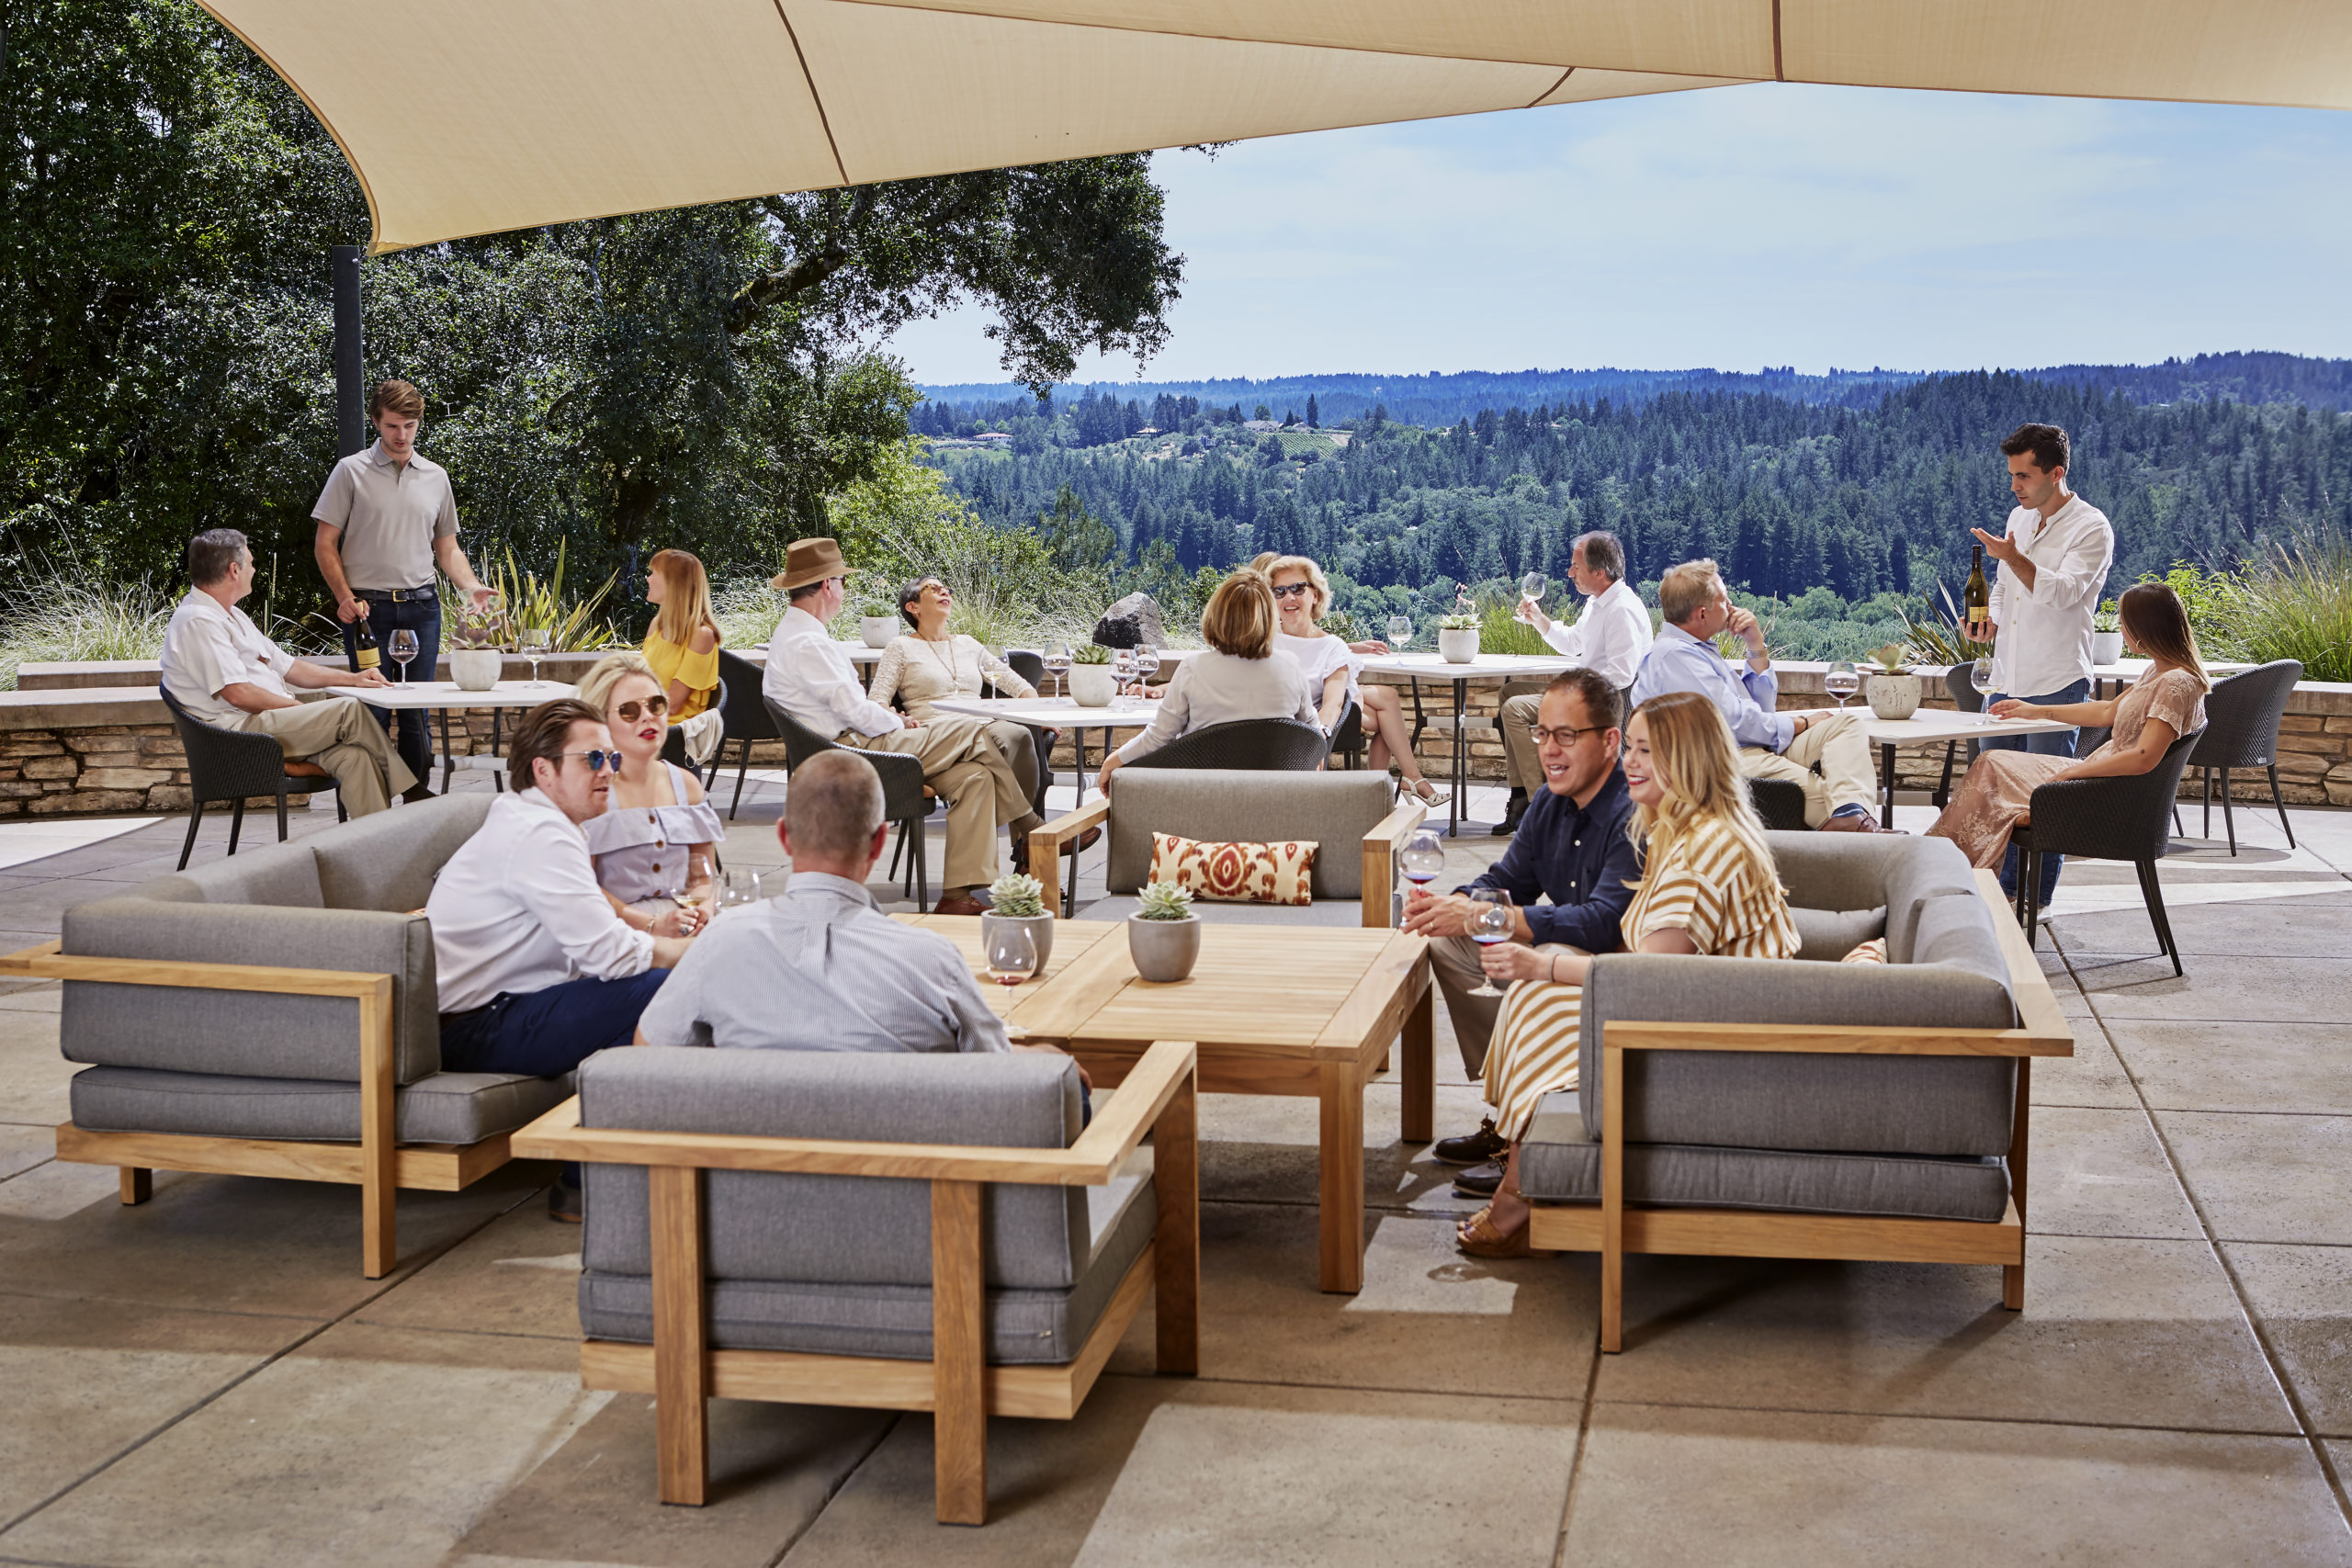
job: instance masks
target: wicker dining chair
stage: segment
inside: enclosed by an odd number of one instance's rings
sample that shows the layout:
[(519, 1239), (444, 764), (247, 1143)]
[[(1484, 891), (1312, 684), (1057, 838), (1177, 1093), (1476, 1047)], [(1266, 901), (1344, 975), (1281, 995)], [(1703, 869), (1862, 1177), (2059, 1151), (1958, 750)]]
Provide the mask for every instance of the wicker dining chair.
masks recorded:
[[(337, 782), (330, 773), (289, 773), (281, 744), (267, 733), (232, 731), (209, 725), (189, 714), (164, 685), (158, 691), (173, 716), (187, 762), (190, 799), (188, 829), (175, 870), (186, 870), (207, 803), (231, 801), (232, 812), (227, 855), (235, 855), (247, 799), (275, 796), (278, 841), (288, 838), (287, 798), (289, 792), (310, 794), (336, 790)], [(336, 795), (338, 821), (348, 819), (340, 794)]]

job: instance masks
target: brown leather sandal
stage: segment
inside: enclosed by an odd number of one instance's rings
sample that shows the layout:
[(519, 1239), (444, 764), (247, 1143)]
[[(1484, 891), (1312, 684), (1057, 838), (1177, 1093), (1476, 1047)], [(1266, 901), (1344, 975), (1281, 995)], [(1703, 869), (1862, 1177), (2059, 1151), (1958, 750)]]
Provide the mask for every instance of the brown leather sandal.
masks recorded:
[[(1504, 1233), (1493, 1222), (1493, 1207), (1491, 1203), (1477, 1212), (1470, 1220), (1457, 1229), (1457, 1247), (1469, 1256), (1488, 1258), (1509, 1258), (1531, 1256), (1530, 1236), (1532, 1215), (1515, 1232)], [(1513, 1190), (1504, 1189), (1512, 1196), (1523, 1200), (1523, 1196)]]

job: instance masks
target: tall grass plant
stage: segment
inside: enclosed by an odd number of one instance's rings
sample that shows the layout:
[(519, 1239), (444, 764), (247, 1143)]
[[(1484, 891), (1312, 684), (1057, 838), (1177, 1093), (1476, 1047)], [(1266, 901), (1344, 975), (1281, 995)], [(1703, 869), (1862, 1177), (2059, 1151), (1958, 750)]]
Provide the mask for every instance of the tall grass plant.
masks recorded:
[(19, 666), (35, 662), (151, 660), (160, 657), (165, 628), (176, 602), (145, 581), (119, 586), (98, 585), (88, 576), (46, 561), (32, 567), (0, 597), (0, 689), (16, 690)]
[(2217, 654), (2257, 663), (2291, 659), (2304, 665), (2304, 680), (2352, 683), (2352, 543), (2340, 534), (2303, 534), (2291, 544), (2273, 544), (2269, 552), (2226, 577), (2206, 620), (2219, 632)]

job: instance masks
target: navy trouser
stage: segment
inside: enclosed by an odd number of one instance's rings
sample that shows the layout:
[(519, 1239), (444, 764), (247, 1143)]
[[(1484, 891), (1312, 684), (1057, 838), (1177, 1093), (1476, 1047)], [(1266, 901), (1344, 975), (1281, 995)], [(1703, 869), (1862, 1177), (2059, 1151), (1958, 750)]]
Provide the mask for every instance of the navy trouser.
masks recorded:
[[(2071, 728), (2027, 735), (1993, 737), (1979, 742), (1979, 749), (2019, 750), (2036, 754), (2075, 757), (2079, 729)], [(2086, 703), (2089, 694), (2089, 682), (2079, 680), (2056, 692), (2023, 699), (2039, 705), (2054, 706)], [(2056, 854), (2044, 854), (2037, 908), (2050, 907), (2064, 857)], [(1999, 879), (2005, 892), (2014, 898), (2022, 856), (2014, 845), (2008, 850)], [(1994, 693), (1984, 698), (1987, 710), (1995, 702), (2006, 699), (2007, 694)]]
[[(390, 639), (394, 629), (409, 629), (415, 634), (419, 649), (404, 677), (424, 682), (434, 680), (442, 633), (438, 593), (425, 591), (418, 597), (400, 602), (356, 597), (379, 646), (383, 674), (389, 681), (401, 682), (405, 673), (391, 655)], [(389, 732), (397, 717), (396, 750), (421, 784), (431, 777), (433, 762), (429, 711), (419, 709), (381, 715)], [(348, 667), (357, 670), (356, 622), (341, 626)]]
[[(605, 1048), (631, 1045), (639, 1018), (670, 972), (654, 967), (638, 976), (614, 980), (581, 978), (526, 994), (502, 993), (483, 1008), (441, 1016), (441, 1053), (444, 1070), (555, 1077), (573, 1071), (585, 1058)], [(561, 1179), (566, 1187), (580, 1186), (579, 1166), (566, 1161)]]

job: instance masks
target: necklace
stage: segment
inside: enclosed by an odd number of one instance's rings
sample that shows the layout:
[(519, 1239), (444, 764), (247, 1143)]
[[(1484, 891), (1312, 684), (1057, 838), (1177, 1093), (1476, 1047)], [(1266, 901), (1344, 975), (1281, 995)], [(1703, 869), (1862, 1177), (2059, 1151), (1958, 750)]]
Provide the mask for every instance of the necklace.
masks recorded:
[(936, 640), (918, 636), (917, 641), (924, 647), (929, 657), (944, 670), (951, 691), (958, 689), (960, 677), (956, 659), (955, 646), (952, 638), (944, 637)]

